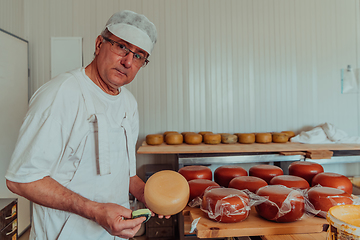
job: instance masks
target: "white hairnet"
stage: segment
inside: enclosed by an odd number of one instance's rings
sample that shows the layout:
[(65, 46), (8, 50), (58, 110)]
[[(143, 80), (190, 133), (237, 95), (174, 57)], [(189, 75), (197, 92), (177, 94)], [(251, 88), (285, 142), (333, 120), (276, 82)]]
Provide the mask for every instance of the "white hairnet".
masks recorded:
[(112, 15), (106, 24), (105, 29), (107, 28), (111, 33), (120, 38), (144, 50), (149, 53), (150, 55), (157, 40), (157, 33), (155, 25), (147, 18), (143, 15), (127, 10), (123, 10)]

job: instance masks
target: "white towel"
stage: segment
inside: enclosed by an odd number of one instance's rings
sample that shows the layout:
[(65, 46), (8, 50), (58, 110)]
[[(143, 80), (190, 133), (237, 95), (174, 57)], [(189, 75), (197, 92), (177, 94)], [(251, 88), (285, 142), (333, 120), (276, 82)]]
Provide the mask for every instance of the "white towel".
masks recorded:
[(309, 131), (304, 131), (302, 132), (298, 135), (292, 138), (291, 137), (291, 142), (296, 142), (313, 144), (320, 143), (353, 143), (360, 144), (360, 137), (355, 136), (351, 137), (345, 132), (339, 129), (338, 129), (333, 125), (329, 123), (325, 123), (321, 125), (320, 125)]

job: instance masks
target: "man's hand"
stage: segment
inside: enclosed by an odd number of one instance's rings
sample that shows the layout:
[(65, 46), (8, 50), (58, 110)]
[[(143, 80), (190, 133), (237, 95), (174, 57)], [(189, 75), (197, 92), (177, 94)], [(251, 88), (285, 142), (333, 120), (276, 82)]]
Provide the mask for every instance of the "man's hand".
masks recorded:
[(50, 177), (44, 177), (43, 179), (29, 183), (20, 183), (12, 182), (7, 180), (7, 187), (13, 192), (26, 198), (35, 203), (48, 207), (77, 214), (88, 219), (95, 221), (99, 224), (111, 234), (124, 238), (129, 238), (134, 236), (140, 228), (142, 223), (147, 218), (143, 217), (135, 219), (131, 219), (131, 210), (116, 204), (110, 203), (98, 203), (85, 198), (63, 186)]
[(112, 235), (117, 236), (123, 238), (130, 238), (134, 236), (139, 230), (142, 224), (146, 219), (145, 217), (141, 217), (133, 219), (131, 219), (131, 215), (132, 211), (131, 210), (116, 204), (110, 203), (99, 203), (97, 207), (93, 210), (95, 215), (94, 218), (96, 222), (100, 225)]

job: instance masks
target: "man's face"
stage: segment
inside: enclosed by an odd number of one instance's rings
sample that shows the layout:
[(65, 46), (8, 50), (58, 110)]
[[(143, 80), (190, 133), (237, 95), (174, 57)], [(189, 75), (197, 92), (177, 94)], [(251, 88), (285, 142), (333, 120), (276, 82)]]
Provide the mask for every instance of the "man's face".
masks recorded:
[[(135, 77), (141, 66), (136, 66), (133, 62), (133, 53), (129, 53), (127, 56), (122, 57), (111, 51), (111, 43), (103, 40), (103, 37), (99, 36), (96, 40), (96, 47), (95, 51), (97, 68), (98, 68), (98, 72), (102, 80), (110, 87), (116, 89), (122, 86), (130, 83)], [(126, 47), (132, 51), (137, 52), (141, 52), (145, 54), (143, 50), (119, 38), (112, 34), (109, 38), (112, 40), (122, 44)]]

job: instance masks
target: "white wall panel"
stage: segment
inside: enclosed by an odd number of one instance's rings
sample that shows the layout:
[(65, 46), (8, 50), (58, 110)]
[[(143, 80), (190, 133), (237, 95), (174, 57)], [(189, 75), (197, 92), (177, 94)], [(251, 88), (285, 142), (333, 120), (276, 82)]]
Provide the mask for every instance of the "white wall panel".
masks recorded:
[(10, 33), (19, 37), (24, 38), (24, 0), (0, 0), (0, 28)]
[[(32, 92), (48, 80), (50, 75), (50, 37), (82, 37), (84, 64), (90, 63), (93, 57), (95, 39), (102, 29), (109, 16), (119, 10), (128, 9), (145, 14), (157, 27), (159, 37), (148, 66), (140, 71), (137, 77), (128, 87), (138, 100), (140, 117), (141, 117), (139, 143), (144, 140), (145, 135), (170, 130), (184, 131), (251, 132), (292, 130), (297, 132), (311, 128), (324, 122), (330, 122), (352, 135), (359, 135), (360, 116), (359, 103), (359, 94), (340, 94), (340, 69), (350, 64), (355, 68), (359, 68), (359, 41), (360, 37), (359, 16), (359, 0), (197, 0), (140, 0), (136, 1), (114, 0), (97, 1), (93, 0), (70, 0), (58, 1), (34, 0), (25, 2), (24, 13), (25, 37), (30, 43), (30, 56)], [(140, 156), (140, 165), (149, 162), (163, 162), (170, 156)]]

